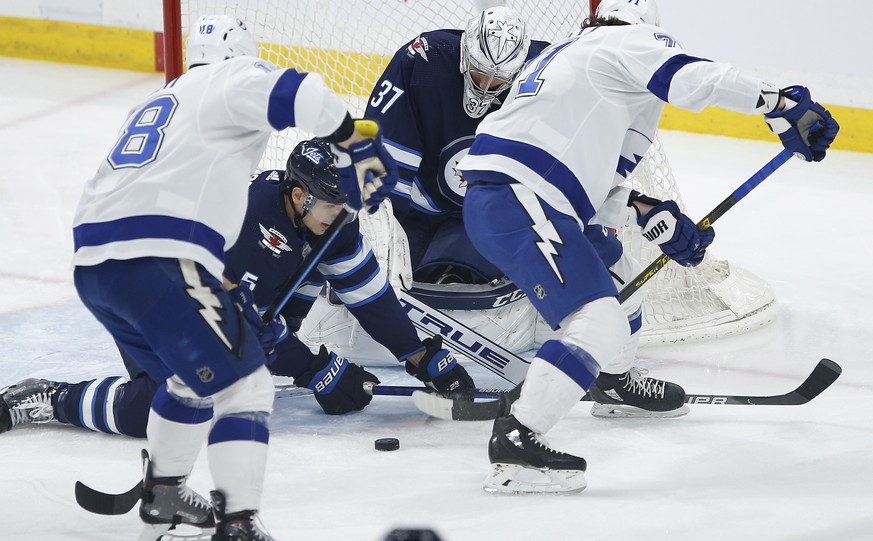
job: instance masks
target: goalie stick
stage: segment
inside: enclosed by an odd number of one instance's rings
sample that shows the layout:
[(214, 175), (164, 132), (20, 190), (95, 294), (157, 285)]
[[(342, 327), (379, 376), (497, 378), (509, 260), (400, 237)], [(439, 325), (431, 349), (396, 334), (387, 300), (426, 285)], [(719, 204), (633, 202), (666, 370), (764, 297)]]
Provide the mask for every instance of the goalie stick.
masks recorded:
[[(760, 184), (794, 155), (789, 149), (784, 149), (766, 164), (718, 205), (697, 224), (698, 229), (703, 231), (711, 227), (712, 223), (722, 216), (753, 189)], [(621, 304), (638, 290), (672, 259), (663, 253), (626, 285), (619, 293), (619, 301)]]
[[(830, 386), (840, 375), (843, 369), (835, 362), (825, 358), (818, 363), (808, 377), (794, 390), (781, 395), (759, 396), (713, 394), (686, 394), (686, 404), (735, 405), (799, 405), (806, 404)], [(426, 414), (440, 419), (469, 421), (482, 420), (491, 420), (509, 413), (511, 404), (519, 397), (521, 384), (506, 392), (500, 399), (483, 402), (475, 402), (468, 400), (448, 398), (433, 393), (415, 392), (412, 395), (415, 405)], [(580, 401), (594, 401), (587, 393)]]

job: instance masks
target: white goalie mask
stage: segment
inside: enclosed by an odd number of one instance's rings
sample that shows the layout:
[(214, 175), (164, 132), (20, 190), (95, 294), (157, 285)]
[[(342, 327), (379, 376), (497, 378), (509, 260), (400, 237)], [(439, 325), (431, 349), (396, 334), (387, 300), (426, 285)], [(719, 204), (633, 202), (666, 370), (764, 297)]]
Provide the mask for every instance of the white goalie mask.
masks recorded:
[(486, 9), (477, 19), (471, 20), (461, 38), (460, 69), (464, 76), (464, 85), (463, 108), (469, 117), (478, 118), (485, 114), (494, 99), (511, 85), (513, 80), (522, 68), (528, 53), (530, 42), (524, 21), (511, 9), (503, 6)]
[(596, 18), (611, 19), (616, 19), (631, 24), (648, 24), (660, 26), (660, 18), (657, 6), (655, 0), (602, 0), (595, 11)]
[(190, 29), (186, 44), (186, 64), (189, 69), (194, 65), (209, 64), (240, 56), (247, 56), (258, 57), (258, 45), (248, 31), (244, 22), (237, 18), (227, 15), (219, 16), (201, 16)]

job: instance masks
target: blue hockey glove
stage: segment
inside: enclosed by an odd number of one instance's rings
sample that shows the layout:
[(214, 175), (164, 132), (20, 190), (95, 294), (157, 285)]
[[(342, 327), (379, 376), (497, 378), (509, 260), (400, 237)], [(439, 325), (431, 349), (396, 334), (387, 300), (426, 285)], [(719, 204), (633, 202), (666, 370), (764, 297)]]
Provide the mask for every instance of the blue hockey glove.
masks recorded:
[(368, 372), (358, 365), (348, 362), (334, 353), (329, 352), (323, 344), (318, 354), (313, 359), (306, 371), (295, 378), (295, 383), (299, 386), (304, 386), (315, 392), (315, 398), (326, 414), (331, 415), (338, 415), (361, 410), (370, 403), (372, 396), (364, 390), (364, 382), (370, 382), (377, 385), (380, 381), (375, 375)]
[(422, 342), (426, 349), (424, 356), (419, 360), (418, 367), (407, 360), (405, 367), (407, 372), (438, 392), (442, 394), (469, 391), (475, 388), (474, 382), (465, 369), (457, 363), (452, 354), (447, 350), (442, 348), (442, 336), (438, 335), (433, 338), (426, 339)]
[(263, 350), (268, 359), (268, 363), (272, 363), (276, 358), (274, 347), (288, 335), (287, 325), (281, 315), (268, 322), (264, 322), (253, 300), (253, 291), (244, 284), (232, 288), (228, 293), (247, 323), (254, 331)]
[(674, 201), (665, 201), (657, 204), (648, 212), (638, 219), (638, 223), (642, 228), (642, 235), (648, 240), (658, 245), (662, 252), (683, 266), (695, 266), (702, 262), (706, 248), (714, 241), (715, 232), (711, 227), (701, 232), (692, 220), (682, 213)]
[(822, 161), (840, 128), (829, 112), (819, 104), (812, 101), (809, 90), (801, 86), (792, 86), (781, 90), (782, 96), (786, 98), (786, 108), (781, 111), (775, 111), (765, 114), (765, 120), (772, 131), (778, 135), (784, 147), (793, 152), (795, 156), (805, 161)]
[(394, 188), (398, 179), (398, 172), (396, 163), (383, 144), (380, 127), (377, 122), (370, 120), (355, 120), (355, 130), (368, 139), (350, 145), (347, 150), (335, 144), (331, 146), (337, 158), (338, 175), (343, 189), (349, 196), (348, 205), (355, 210), (361, 210), (363, 204), (371, 214), (375, 212), (378, 206)]

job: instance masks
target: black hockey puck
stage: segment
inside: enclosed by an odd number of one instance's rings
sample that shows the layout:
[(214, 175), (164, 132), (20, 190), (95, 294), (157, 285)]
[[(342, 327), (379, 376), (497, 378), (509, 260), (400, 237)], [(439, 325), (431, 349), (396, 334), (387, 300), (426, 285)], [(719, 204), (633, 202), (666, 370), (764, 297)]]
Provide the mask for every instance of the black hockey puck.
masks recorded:
[(381, 451), (393, 451), (399, 449), (400, 443), (398, 439), (394, 438), (381, 438), (376, 440), (375, 441), (375, 449)]

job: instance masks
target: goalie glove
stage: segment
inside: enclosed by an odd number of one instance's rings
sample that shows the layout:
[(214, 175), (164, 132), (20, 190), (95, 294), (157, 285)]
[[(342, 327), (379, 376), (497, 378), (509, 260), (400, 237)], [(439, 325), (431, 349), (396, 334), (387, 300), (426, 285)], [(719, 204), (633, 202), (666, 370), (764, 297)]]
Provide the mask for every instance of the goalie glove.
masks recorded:
[(254, 303), (252, 290), (247, 285), (238, 285), (227, 291), (246, 323), (253, 329), (270, 365), (276, 359), (275, 346), (288, 336), (288, 327), (281, 315), (266, 323), (261, 316), (262, 314)]
[(321, 345), (319, 352), (313, 359), (308, 368), (301, 374), (294, 378), (297, 385), (306, 387), (313, 391), (317, 401), (325, 413), (329, 415), (338, 415), (361, 410), (371, 402), (372, 396), (364, 390), (364, 382), (370, 382), (376, 384), (381, 383), (378, 378), (361, 367), (327, 350), (325, 346)]
[(394, 188), (398, 179), (398, 172), (396, 163), (383, 144), (380, 127), (377, 122), (370, 120), (354, 120), (355, 130), (366, 138), (362, 141), (352, 143), (347, 149), (335, 144), (330, 145), (337, 158), (336, 163), (339, 179), (343, 189), (349, 197), (348, 205), (355, 210), (361, 210), (362, 204), (368, 208), (368, 212), (373, 213), (379, 205)]
[(793, 152), (795, 156), (805, 161), (822, 161), (840, 128), (829, 112), (819, 104), (812, 101), (809, 90), (801, 86), (791, 86), (780, 91), (780, 96), (784, 98), (785, 104), (784, 109), (764, 114), (765, 120), (772, 131), (778, 135), (784, 147)]
[(658, 245), (664, 254), (684, 266), (695, 266), (701, 263), (705, 255), (705, 249), (714, 241), (715, 232), (711, 227), (701, 232), (692, 220), (680, 211), (675, 201), (667, 201), (661, 202), (655, 199), (642, 196), (636, 199), (648, 205), (653, 205), (649, 211), (641, 215), (637, 220), (642, 229), (642, 235), (648, 240)]
[(451, 352), (442, 348), (442, 335), (436, 335), (435, 337), (426, 339), (421, 343), (427, 348), (417, 366), (408, 361), (404, 364), (407, 372), (438, 392), (442, 394), (470, 391), (475, 388), (475, 384), (467, 372), (455, 359)]

